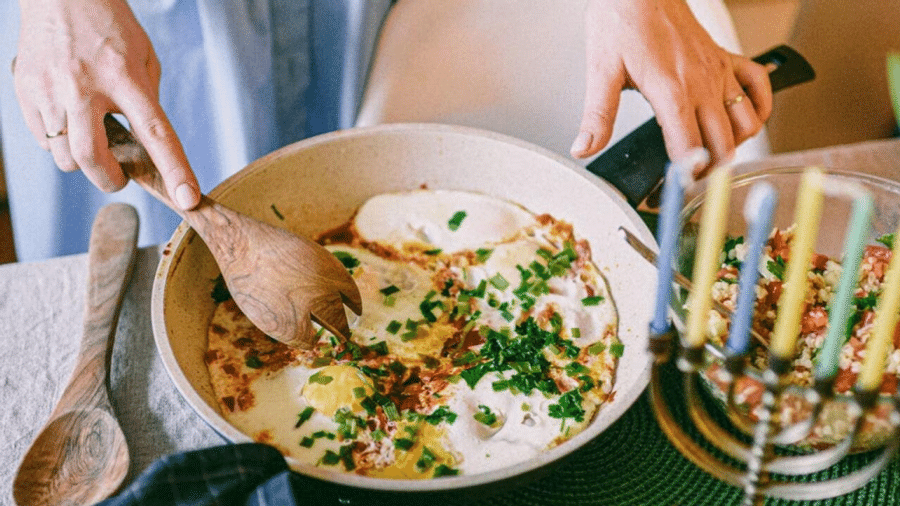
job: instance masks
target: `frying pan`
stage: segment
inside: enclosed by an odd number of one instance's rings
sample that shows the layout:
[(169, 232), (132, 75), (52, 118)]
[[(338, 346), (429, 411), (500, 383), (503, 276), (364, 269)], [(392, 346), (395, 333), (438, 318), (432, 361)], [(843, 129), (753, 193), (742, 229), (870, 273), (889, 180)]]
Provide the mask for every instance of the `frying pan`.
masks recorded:
[[(656, 245), (652, 234), (628, 201), (643, 198), (626, 186), (621, 189), (627, 200), (611, 185), (570, 160), (520, 140), (477, 129), (435, 124), (393, 124), (334, 132), (291, 144), (254, 162), (216, 187), (210, 194), (220, 202), (256, 218), (310, 237), (346, 222), (365, 200), (377, 194), (423, 187), (474, 191), (515, 202), (536, 213), (548, 213), (572, 224), (577, 234), (589, 242), (597, 266), (607, 279), (619, 316), (619, 337), (626, 346), (616, 374), (613, 397), (582, 433), (531, 460), (487, 473), (427, 480), (392, 480), (371, 478), (289, 460), (290, 467), (302, 474), (337, 484), (374, 490), (412, 492), (466, 489), (518, 478), (540, 470), (587, 443), (618, 419), (632, 404), (648, 384), (651, 359), (646, 346), (652, 299), (648, 296), (656, 282), (656, 270), (626, 244), (618, 229), (623, 226), (647, 244)], [(205, 363), (206, 332), (215, 305), (210, 295), (218, 269), (205, 245), (183, 222), (165, 247), (153, 287), (151, 317), (157, 347), (169, 375), (184, 398), (211, 427), (233, 443), (251, 440), (225, 421), (216, 402)], [(665, 162), (661, 136), (653, 140), (663, 153), (656, 181), (662, 176)]]

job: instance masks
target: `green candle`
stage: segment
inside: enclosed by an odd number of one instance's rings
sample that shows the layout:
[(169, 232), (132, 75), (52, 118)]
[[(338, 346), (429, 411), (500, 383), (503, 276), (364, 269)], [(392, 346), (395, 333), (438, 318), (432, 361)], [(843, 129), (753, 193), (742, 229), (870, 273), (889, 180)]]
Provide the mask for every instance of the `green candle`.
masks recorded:
[[(892, 257), (886, 273), (881, 296), (878, 302), (873, 329), (867, 343), (865, 357), (857, 383), (857, 388), (864, 391), (878, 391), (886, 364), (887, 347), (891, 344), (900, 311), (900, 240), (895, 240), (892, 251)], [(900, 237), (900, 227), (894, 237)]]
[(842, 261), (843, 270), (837, 291), (832, 299), (829, 315), (829, 329), (821, 351), (818, 355), (816, 367), (816, 376), (818, 380), (834, 377), (838, 372), (840, 351), (847, 335), (847, 323), (852, 305), (852, 301), (857, 285), (858, 272), (863, 252), (870, 227), (870, 218), (873, 208), (873, 201), (871, 195), (864, 193), (857, 196), (853, 202), (851, 217), (846, 233)]

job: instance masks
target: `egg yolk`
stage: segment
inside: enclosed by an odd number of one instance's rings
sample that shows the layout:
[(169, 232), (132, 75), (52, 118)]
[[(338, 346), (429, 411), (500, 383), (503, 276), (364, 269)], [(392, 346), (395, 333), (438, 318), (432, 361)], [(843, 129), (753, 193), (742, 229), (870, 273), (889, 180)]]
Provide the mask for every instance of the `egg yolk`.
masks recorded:
[(356, 414), (365, 411), (360, 402), (373, 393), (374, 389), (370, 382), (357, 368), (347, 365), (332, 365), (321, 368), (312, 375), (303, 388), (301, 393), (309, 405), (319, 412), (331, 417), (341, 408), (348, 408)]

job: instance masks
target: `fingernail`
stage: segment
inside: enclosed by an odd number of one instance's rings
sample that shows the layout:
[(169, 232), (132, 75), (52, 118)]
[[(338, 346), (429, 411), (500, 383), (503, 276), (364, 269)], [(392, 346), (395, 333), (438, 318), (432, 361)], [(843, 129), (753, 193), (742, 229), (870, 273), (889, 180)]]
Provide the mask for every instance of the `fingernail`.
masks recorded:
[(570, 154), (575, 157), (579, 158), (584, 156), (591, 145), (593, 137), (590, 132), (583, 131), (578, 134), (570, 149)]
[(192, 185), (188, 183), (183, 183), (177, 187), (175, 193), (175, 198), (176, 202), (182, 210), (188, 210), (194, 207), (197, 203), (199, 199), (198, 193)]

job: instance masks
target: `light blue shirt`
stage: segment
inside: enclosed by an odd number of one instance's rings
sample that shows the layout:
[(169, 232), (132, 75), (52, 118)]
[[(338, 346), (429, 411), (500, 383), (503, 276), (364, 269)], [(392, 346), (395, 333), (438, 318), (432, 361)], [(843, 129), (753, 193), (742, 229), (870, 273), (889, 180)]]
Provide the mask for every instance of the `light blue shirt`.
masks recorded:
[[(280, 147), (315, 134), (352, 126), (376, 34), (390, 5), (390, 0), (244, 0), (239, 2), (214, 0), (130, 0), (131, 8), (151, 39), (162, 66), (160, 101), (181, 140), (204, 193), (255, 159)], [(165, 242), (181, 219), (134, 184), (115, 194), (105, 194), (91, 185), (81, 173), (63, 173), (56, 168), (51, 155), (41, 149), (26, 126), (15, 95), (12, 77), (7, 74), (0, 82), (0, 136), (18, 259), (26, 261), (86, 251), (90, 226), (98, 209), (110, 201), (125, 201), (137, 207), (141, 218), (140, 245)], [(10, 62), (15, 54), (19, 28), (18, 2), (10, 1), (0, 4), (0, 62)]]

